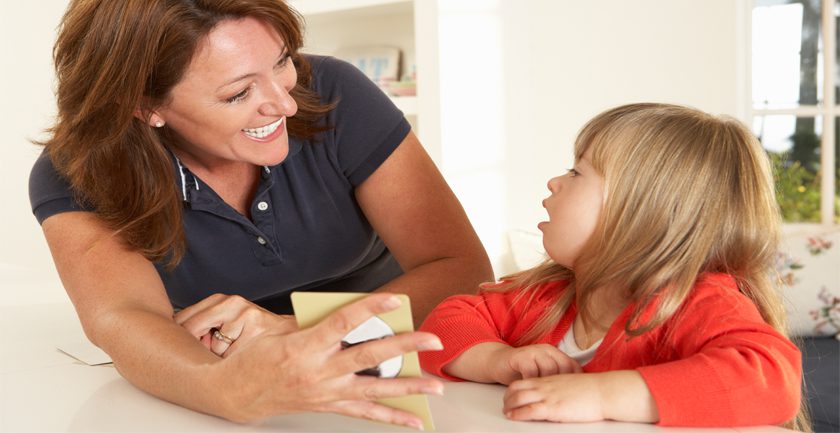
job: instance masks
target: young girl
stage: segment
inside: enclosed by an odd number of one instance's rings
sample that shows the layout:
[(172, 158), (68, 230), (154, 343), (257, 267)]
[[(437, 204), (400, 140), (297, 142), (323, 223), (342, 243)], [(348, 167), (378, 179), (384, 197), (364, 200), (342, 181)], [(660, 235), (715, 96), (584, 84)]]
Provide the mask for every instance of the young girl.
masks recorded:
[(503, 410), (508, 419), (571, 422), (613, 420), (691, 426), (726, 426), (780, 424), (807, 429), (807, 422), (800, 413), (801, 353), (785, 336), (784, 315), (773, 272), (780, 226), (769, 163), (759, 143), (741, 123), (680, 106), (636, 103), (600, 113), (583, 128), (575, 144), (575, 166), (566, 174), (548, 181), (551, 194), (543, 203), (550, 220), (539, 224), (549, 261), (514, 275), (474, 296), (453, 296), (438, 306), (420, 328), (441, 337), (445, 350), (419, 354), (425, 370), (449, 379), (509, 384)]

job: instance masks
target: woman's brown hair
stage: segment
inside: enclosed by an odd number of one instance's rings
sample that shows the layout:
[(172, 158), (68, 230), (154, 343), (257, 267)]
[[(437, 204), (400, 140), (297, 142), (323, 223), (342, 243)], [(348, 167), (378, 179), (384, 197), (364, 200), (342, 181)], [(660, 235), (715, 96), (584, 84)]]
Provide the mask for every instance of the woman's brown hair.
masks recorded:
[(98, 215), (131, 248), (139, 251), (151, 261), (164, 262), (170, 268), (176, 266), (186, 249), (182, 223), (182, 202), (177, 190), (170, 156), (167, 149), (176, 137), (164, 130), (153, 130), (147, 120), (134, 116), (166, 103), (171, 90), (181, 79), (203, 38), (222, 20), (253, 17), (267, 23), (279, 33), (298, 71), (297, 85), (290, 92), (299, 107), (297, 114), (288, 119), (288, 129), (291, 136), (308, 139), (324, 129), (316, 123), (333, 107), (321, 103), (318, 95), (310, 89), (310, 70), (306, 59), (298, 53), (302, 43), (302, 17), (281, 0), (73, 0), (63, 16), (53, 54), (57, 76), (57, 121), (50, 131), (52, 137), (43, 144), (57, 171), (67, 179), (78, 200), (93, 208)]

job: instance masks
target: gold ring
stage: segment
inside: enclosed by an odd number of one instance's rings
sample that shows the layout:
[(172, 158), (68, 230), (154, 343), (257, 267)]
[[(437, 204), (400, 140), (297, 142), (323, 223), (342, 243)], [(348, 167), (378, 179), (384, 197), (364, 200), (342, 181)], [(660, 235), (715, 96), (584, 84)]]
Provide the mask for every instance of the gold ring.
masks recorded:
[(224, 334), (218, 329), (214, 329), (213, 336), (215, 339), (226, 343), (230, 345), (237, 340), (234, 338), (229, 337)]

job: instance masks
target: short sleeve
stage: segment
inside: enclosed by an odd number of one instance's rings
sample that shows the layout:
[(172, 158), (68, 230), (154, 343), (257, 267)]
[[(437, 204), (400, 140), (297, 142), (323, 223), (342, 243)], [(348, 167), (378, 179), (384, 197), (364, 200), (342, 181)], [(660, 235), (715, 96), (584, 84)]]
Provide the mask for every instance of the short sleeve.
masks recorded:
[(30, 173), (29, 184), (29, 192), (30, 202), (33, 213), (40, 224), (49, 217), (59, 213), (73, 211), (89, 211), (90, 209), (76, 201), (69, 184), (56, 170), (47, 152), (43, 151), (35, 163)]
[(327, 124), (332, 127), (332, 141), (334, 156), (340, 169), (353, 186), (358, 186), (382, 164), (407, 136), (411, 128), (401, 112), (393, 103), (389, 97), (352, 64), (330, 57), (311, 56), (310, 60), (312, 64), (313, 86), (325, 102), (336, 102), (338, 106), (327, 115)]

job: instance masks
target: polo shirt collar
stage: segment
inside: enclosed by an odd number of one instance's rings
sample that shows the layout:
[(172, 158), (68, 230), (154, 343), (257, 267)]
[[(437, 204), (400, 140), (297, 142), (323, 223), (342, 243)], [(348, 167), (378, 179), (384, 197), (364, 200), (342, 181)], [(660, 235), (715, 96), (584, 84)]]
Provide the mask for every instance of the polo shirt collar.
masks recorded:
[(185, 202), (190, 202), (190, 194), (187, 192), (191, 190), (200, 191), (200, 184), (196, 176), (189, 171), (189, 170), (174, 153), (170, 151), (175, 163), (175, 171), (176, 183), (182, 195), (182, 200)]
[[(181, 193), (182, 201), (188, 203), (192, 202), (190, 191), (199, 191), (201, 187), (198, 178), (182, 162), (170, 149), (167, 149), (172, 157), (175, 172), (176, 184)], [(299, 152), (302, 148), (302, 142), (300, 139), (289, 137), (289, 151), (285, 160)], [(263, 166), (262, 174), (264, 179), (267, 179), (271, 172), (272, 167), (267, 166)], [(277, 166), (284, 164), (282, 160)]]

